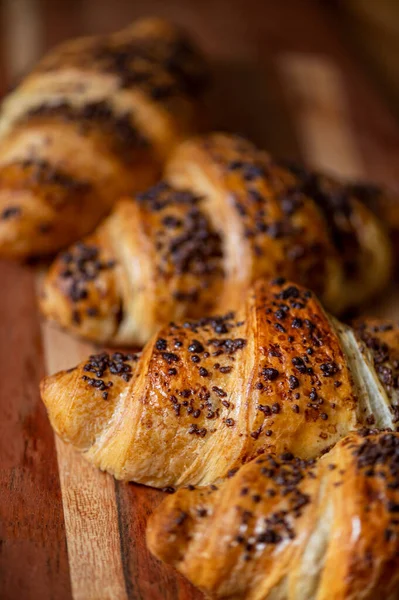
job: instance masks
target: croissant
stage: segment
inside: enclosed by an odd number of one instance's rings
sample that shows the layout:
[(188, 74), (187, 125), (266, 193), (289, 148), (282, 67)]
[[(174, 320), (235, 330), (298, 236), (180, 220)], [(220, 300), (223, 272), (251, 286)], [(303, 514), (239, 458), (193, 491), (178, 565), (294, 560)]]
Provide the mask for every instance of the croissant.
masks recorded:
[(390, 192), (375, 184), (359, 182), (342, 182), (337, 188), (337, 182), (334, 183), (333, 178), (324, 174), (307, 169), (301, 165), (292, 161), (283, 160), (279, 162), (301, 179), (304, 192), (312, 196), (319, 196), (319, 202), (323, 202), (326, 206), (333, 204), (342, 206), (346, 196), (353, 197), (364, 205), (374, 213), (384, 224), (390, 233), (391, 241), (394, 251), (394, 256), (399, 258), (399, 200), (396, 194)]
[(158, 19), (143, 19), (115, 34), (80, 39), (66, 42), (48, 55), (3, 103), (0, 121), (0, 256), (21, 258), (35, 254), (52, 253), (89, 233), (121, 195), (144, 188), (157, 180), (162, 164), (175, 145), (199, 129), (204, 113), (197, 98), (202, 92), (207, 77), (203, 60), (181, 31), (166, 21)]
[(239, 310), (220, 316), (164, 326), (146, 345), (141, 354), (105, 353), (93, 355), (77, 367), (45, 378), (40, 389), (52, 426), (61, 438), (83, 453), (90, 462), (120, 479), (133, 481), (160, 488), (211, 484), (265, 451), (290, 452), (304, 459), (315, 458), (359, 425), (369, 424), (381, 428), (395, 428), (399, 402), (399, 325), (393, 323), (361, 322), (354, 330), (330, 317), (310, 291), (279, 278), (271, 283), (257, 281)]
[(260, 600), (392, 600), (399, 597), (399, 448), (399, 433), (373, 431), (352, 432), (318, 461), (298, 459), (289, 453), (265, 455), (247, 464), (229, 479), (219, 485), (203, 489), (183, 489), (166, 498), (149, 520), (147, 539), (150, 550), (159, 558), (172, 565), (212, 598)]
[(313, 185), (242, 138), (225, 134), (212, 134), (185, 142), (177, 148), (166, 168), (167, 180), (132, 198), (120, 202), (111, 215), (91, 237), (75, 245), (56, 259), (45, 281), (41, 305), (43, 313), (66, 328), (95, 341), (116, 345), (142, 345), (167, 321), (225, 312), (242, 302), (251, 283), (260, 277), (269, 278), (281, 275), (307, 286), (319, 294), (326, 305), (335, 314), (364, 301), (382, 288), (389, 278), (391, 270), (391, 252), (388, 234), (373, 213), (342, 185), (326, 178), (313, 178)]

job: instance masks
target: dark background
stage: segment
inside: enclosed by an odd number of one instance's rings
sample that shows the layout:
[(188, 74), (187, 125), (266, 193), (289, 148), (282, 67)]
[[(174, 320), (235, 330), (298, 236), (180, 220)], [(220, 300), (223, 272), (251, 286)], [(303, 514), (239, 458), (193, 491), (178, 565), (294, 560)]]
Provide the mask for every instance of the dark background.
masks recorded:
[[(399, 78), (397, 74), (399, 59), (399, 2), (394, 0), (127, 0), (0, 0), (0, 92), (8, 89), (47, 50), (62, 40), (79, 35), (108, 32), (122, 27), (139, 16), (157, 15), (167, 17), (187, 28), (208, 55), (213, 58), (218, 97), (213, 99), (215, 126), (235, 125), (236, 129), (269, 146), (278, 153), (292, 151), (278, 139), (274, 139), (267, 129), (268, 103), (276, 101), (275, 85), (271, 83), (275, 58), (278, 54), (294, 51), (329, 54), (347, 66), (351, 64), (380, 94), (391, 111), (399, 118)], [(245, 97), (251, 97), (251, 111), (245, 107)], [(254, 121), (247, 112), (255, 113)]]

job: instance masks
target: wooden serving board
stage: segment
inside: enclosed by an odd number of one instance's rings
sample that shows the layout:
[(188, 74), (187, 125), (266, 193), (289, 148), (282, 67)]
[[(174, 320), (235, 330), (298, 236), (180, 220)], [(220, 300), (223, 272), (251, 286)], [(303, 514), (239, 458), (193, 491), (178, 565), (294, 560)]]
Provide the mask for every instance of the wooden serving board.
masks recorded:
[[(169, 1), (108, 2), (103, 0), (53, 2), (45, 0), (0, 0), (1, 17), (0, 88), (3, 92), (12, 80), (49, 46), (70, 35), (112, 30), (143, 14), (165, 15), (186, 26), (198, 39), (213, 61), (215, 76), (213, 96), (214, 116), (217, 127), (241, 131), (278, 155), (304, 159), (308, 164), (351, 178), (366, 178), (399, 189), (399, 126), (341, 41), (334, 17), (312, 0), (260, 1), (251, 0)], [(36, 297), (39, 275), (33, 268), (2, 262), (0, 266), (0, 598), (4, 600), (164, 600), (196, 600), (203, 596), (173, 571), (150, 556), (145, 546), (145, 526), (147, 517), (162, 498), (162, 492), (130, 484), (122, 484), (89, 466), (78, 454), (54, 437), (37, 389), (43, 375), (75, 364), (93, 348), (39, 320)], [(399, 318), (398, 294), (394, 286), (369, 312)]]

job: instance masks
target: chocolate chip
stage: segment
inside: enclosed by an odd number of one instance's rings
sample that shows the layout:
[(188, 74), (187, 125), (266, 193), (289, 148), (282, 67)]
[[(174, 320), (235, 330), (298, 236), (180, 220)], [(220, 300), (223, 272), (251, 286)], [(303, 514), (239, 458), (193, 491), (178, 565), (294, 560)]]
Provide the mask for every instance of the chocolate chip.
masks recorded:
[(262, 374), (266, 380), (271, 381), (272, 381), (278, 378), (279, 374), (279, 372), (277, 369), (271, 368), (265, 368), (263, 369), (262, 370)]
[(167, 342), (166, 339), (160, 338), (156, 341), (156, 342), (155, 346), (157, 350), (164, 351), (162, 350), (166, 350), (167, 346)]
[(204, 348), (202, 344), (197, 340), (193, 340), (189, 346), (188, 348), (189, 352), (195, 353), (198, 354), (204, 352)]

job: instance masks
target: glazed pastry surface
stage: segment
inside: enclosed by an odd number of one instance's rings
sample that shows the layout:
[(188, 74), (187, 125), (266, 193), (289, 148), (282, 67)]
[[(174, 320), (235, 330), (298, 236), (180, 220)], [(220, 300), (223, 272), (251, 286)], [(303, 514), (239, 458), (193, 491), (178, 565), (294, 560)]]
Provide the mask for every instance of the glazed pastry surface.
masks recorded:
[(300, 459), (289, 453), (264, 455), (246, 465), (230, 478), (218, 485), (200, 489), (186, 488), (167, 498), (150, 518), (147, 534), (149, 548), (159, 558), (172, 565), (212, 598), (258, 600), (380, 600), (398, 598), (399, 572), (399, 534), (397, 513), (399, 509), (399, 434), (374, 430), (349, 434), (318, 461)]
[(144, 192), (121, 202), (93, 235), (61, 254), (53, 263), (43, 289), (42, 309), (45, 315), (71, 331), (96, 341), (114, 345), (142, 345), (163, 325), (169, 321), (227, 312), (244, 302), (250, 285), (259, 278), (285, 277), (311, 288), (334, 315), (365, 302), (381, 291), (389, 280), (392, 265), (391, 247), (387, 231), (373, 212), (343, 185), (325, 177), (302, 173), (275, 160), (249, 142), (234, 135), (211, 134), (185, 142), (177, 148), (166, 169), (166, 181), (161, 182)]
[[(304, 459), (314, 458), (332, 446), (360, 424), (395, 428), (398, 400), (397, 364), (392, 357), (397, 354), (399, 330), (397, 323), (366, 323), (354, 330), (330, 317), (310, 291), (279, 278), (271, 283), (260, 281), (248, 292), (246, 300), (239, 310), (221, 316), (170, 324), (161, 328), (146, 345), (141, 354), (104, 353), (90, 357), (74, 369), (45, 378), (42, 384), (42, 394), (52, 425), (60, 437), (81, 451), (89, 461), (118, 478), (158, 487), (211, 484), (227, 476), (230, 472), (265, 452), (290, 452)], [(380, 343), (369, 341), (368, 330), (372, 336), (380, 335)], [(387, 357), (381, 357), (381, 344)]]
[(160, 19), (143, 19), (115, 34), (79, 39), (66, 42), (48, 54), (3, 103), (0, 116), (0, 256), (23, 258), (33, 255), (52, 253), (89, 233), (108, 212), (121, 195), (146, 188), (159, 177), (162, 164), (177, 144), (200, 129), (204, 116), (199, 100), (206, 80), (204, 61), (184, 34), (172, 24)]

